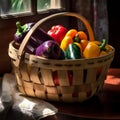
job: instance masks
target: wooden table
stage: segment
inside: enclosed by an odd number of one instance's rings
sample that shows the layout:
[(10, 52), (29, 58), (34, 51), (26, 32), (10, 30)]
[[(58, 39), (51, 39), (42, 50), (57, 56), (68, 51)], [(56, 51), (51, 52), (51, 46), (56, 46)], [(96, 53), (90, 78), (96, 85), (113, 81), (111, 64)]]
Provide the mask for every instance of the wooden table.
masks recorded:
[[(82, 103), (58, 103), (52, 102), (52, 104), (56, 106), (59, 110), (60, 114), (57, 116), (61, 117), (61, 120), (62, 120), (62, 114), (65, 118), (66, 115), (66, 118), (65, 120), (69, 120), (67, 118), (72, 118), (71, 120), (74, 118), (76, 119), (74, 120), (83, 120), (98, 119), (111, 119), (115, 120), (116, 119), (120, 119), (120, 69), (109, 69), (108, 73), (107, 78), (105, 81), (105, 83), (102, 91), (97, 95), (86, 101)], [(82, 119), (83, 118), (85, 119)]]

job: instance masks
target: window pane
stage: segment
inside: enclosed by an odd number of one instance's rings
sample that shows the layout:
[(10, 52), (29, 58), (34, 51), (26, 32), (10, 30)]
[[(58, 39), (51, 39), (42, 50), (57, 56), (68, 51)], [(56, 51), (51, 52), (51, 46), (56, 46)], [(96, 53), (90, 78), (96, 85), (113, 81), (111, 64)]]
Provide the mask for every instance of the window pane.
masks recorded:
[(51, 9), (57, 9), (61, 8), (61, 0), (38, 0), (37, 3), (37, 10)]
[(51, 0), (50, 5), (50, 7), (54, 9), (54, 8), (56, 9), (59, 8), (57, 9), (61, 8), (61, 0)]
[(45, 9), (49, 9), (50, 7), (50, 0), (38, 0), (37, 3), (37, 8), (38, 10)]
[(23, 12), (30, 11), (30, 0), (1, 0), (0, 9), (0, 13), (3, 14), (17, 13)]

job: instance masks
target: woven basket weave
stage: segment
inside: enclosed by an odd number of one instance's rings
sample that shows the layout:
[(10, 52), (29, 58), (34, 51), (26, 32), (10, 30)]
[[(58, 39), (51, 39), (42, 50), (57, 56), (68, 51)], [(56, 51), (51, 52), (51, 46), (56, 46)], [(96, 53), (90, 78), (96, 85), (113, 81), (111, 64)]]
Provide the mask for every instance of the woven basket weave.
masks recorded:
[(60, 13), (54, 14), (42, 19), (35, 24), (28, 33), (23, 40), (19, 48), (14, 41), (10, 42), (9, 47), (8, 53), (11, 59), (18, 86), (20, 92), (24, 94), (24, 95), (31, 96), (43, 99), (50, 101), (72, 102), (81, 102), (88, 99), (97, 93), (102, 89), (107, 72), (108, 69), (114, 57), (114, 48), (111, 46), (112, 51), (107, 54), (107, 55), (95, 58), (89, 59), (64, 60), (57, 60), (47, 59), (31, 54), (25, 52), (24, 49), (31, 36), (36, 29), (43, 23), (50, 19), (57, 17), (64, 16), (74, 17), (78, 19), (82, 22), (83, 22), (85, 26), (88, 31), (89, 39), (90, 41), (94, 40), (94, 37), (93, 32), (89, 23), (84, 17), (77, 14), (75, 13), (64, 12)]

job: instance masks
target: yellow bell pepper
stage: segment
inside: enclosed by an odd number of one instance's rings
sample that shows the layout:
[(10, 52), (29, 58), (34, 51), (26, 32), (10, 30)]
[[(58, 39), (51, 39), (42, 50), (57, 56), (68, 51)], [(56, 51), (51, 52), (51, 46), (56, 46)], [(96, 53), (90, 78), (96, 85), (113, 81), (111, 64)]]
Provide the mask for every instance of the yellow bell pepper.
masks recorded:
[(106, 44), (105, 49), (106, 47), (106, 51), (107, 53), (113, 50), (112, 49), (110, 46), (111, 45)]
[(62, 50), (66, 50), (69, 44), (74, 42), (73, 41), (73, 40), (71, 36), (65, 36), (63, 40), (62, 39), (60, 47)]
[(61, 42), (60, 47), (62, 50), (66, 50), (69, 44), (72, 43), (73, 43), (73, 39), (77, 32), (77, 30), (75, 29), (70, 29), (66, 34), (62, 41)]
[(100, 52), (100, 56), (101, 56), (105, 55), (111, 51), (112, 51), (112, 48), (107, 44), (106, 43), (105, 50)]
[(99, 45), (94, 42), (90, 41), (92, 42), (89, 42), (83, 52), (83, 56), (86, 58), (92, 58), (100, 56), (100, 52), (103, 51), (107, 50), (106, 49), (105, 47), (106, 45), (106, 41), (107, 40), (103, 39), (103, 42)]
[(99, 56), (102, 56), (106, 55), (106, 51), (101, 51)]
[(100, 53), (100, 49), (97, 44), (93, 43), (94, 42), (89, 42), (83, 52), (83, 56), (86, 58), (89, 58), (98, 57)]

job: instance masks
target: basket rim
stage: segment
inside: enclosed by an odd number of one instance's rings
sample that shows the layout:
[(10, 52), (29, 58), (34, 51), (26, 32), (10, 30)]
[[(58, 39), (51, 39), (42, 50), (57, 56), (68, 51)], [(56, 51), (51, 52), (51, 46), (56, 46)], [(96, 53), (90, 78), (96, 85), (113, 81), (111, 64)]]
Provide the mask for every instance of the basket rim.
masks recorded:
[[(99, 59), (104, 57), (110, 55), (110, 54), (115, 52), (115, 48), (113, 46), (109, 45), (112, 50), (107, 54), (101, 56), (90, 58), (85, 58), (73, 59), (75, 60), (71, 59), (49, 59), (39, 56), (25, 52), (25, 53), (28, 57), (30, 55), (34, 57), (35, 59), (35, 57), (39, 59), (41, 59), (47, 61), (54, 61), (52, 62), (56, 61), (60, 61), (58, 62), (63, 61), (69, 62), (72, 61), (77, 61), (90, 60)], [(16, 53), (19, 52), (17, 51), (19, 50), (14, 47), (15, 41), (11, 41), (9, 44)], [(12, 58), (11, 55), (10, 57)], [(13, 59), (15, 59), (14, 57)], [(10, 48), (10, 47), (9, 46), (9, 48)]]
[[(42, 57), (32, 54), (28, 53), (25, 52), (24, 56), (22, 60), (23, 61), (28, 64), (32, 65), (32, 66), (48, 69), (53, 69), (51, 68), (58, 69), (62, 69), (60, 70), (67, 69), (77, 69), (90, 68), (98, 66), (103, 66), (109, 64), (110, 64), (114, 57), (115, 48), (111, 46), (109, 46), (113, 49), (108, 54), (94, 58), (84, 58), (72, 60), (71, 59), (59, 60), (53, 59), (49, 59)], [(17, 56), (18, 54), (18, 49), (15, 48), (14, 45), (15, 42), (13, 41), (11, 41), (9, 45), (9, 55), (10, 57), (15, 63), (18, 58)]]

